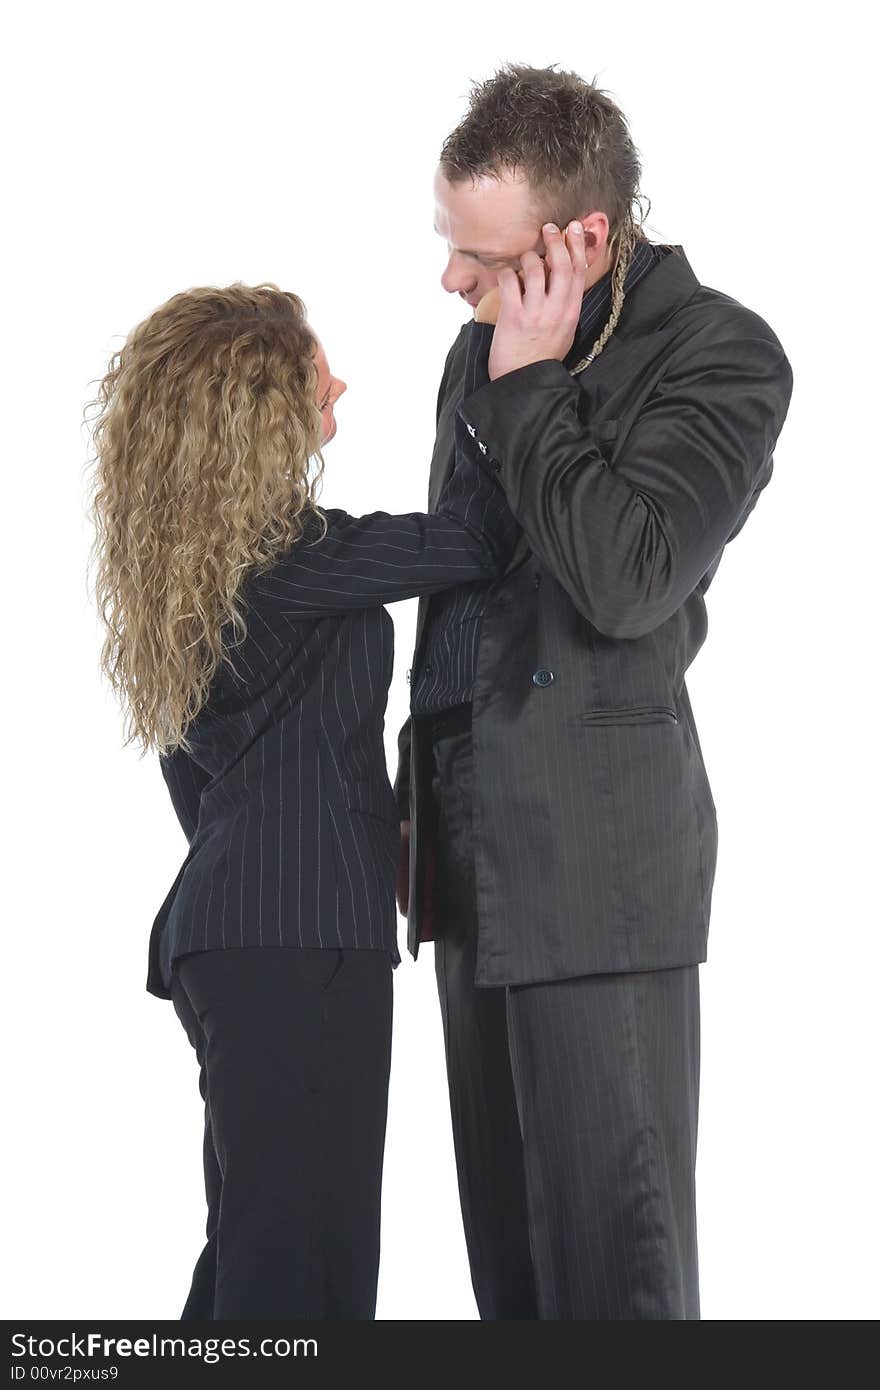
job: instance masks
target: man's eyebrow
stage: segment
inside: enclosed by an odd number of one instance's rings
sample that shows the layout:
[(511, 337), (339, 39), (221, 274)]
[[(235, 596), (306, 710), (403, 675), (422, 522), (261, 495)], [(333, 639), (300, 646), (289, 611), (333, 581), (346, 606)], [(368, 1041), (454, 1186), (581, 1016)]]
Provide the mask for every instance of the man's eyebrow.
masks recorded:
[[(461, 254), (490, 259), (514, 259), (514, 253), (504, 252), (482, 251), (478, 252), (457, 248)], [(435, 223), (433, 229), (436, 234), (441, 235)]]

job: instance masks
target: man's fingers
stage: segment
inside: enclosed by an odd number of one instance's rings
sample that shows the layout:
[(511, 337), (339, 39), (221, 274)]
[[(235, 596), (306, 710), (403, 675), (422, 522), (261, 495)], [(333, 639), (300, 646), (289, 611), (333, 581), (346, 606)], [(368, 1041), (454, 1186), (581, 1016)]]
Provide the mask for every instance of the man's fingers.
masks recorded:
[(534, 298), (539, 305), (543, 300), (546, 291), (547, 285), (543, 259), (535, 251), (526, 251), (521, 257), (522, 272), (524, 277), (526, 295)]
[(573, 303), (579, 316), (584, 286), (584, 279), (586, 271), (586, 260), (585, 237), (583, 225), (579, 220), (573, 220), (568, 227), (567, 243), (572, 269), (572, 277), (571, 292)]
[(547, 259), (551, 273), (550, 277), (552, 285), (553, 279), (560, 278), (567, 279), (572, 270), (571, 258), (563, 235), (554, 224), (545, 224), (542, 232), (547, 250)]
[[(548, 306), (554, 313), (563, 314), (568, 309), (575, 290), (576, 267), (573, 263), (573, 259), (562, 233), (551, 224), (545, 224), (543, 234), (547, 248), (547, 257), (550, 267), (549, 285), (547, 294)], [(583, 262), (581, 262), (579, 285), (582, 285)]]
[(498, 271), (497, 280), (497, 286), (500, 292), (501, 300), (501, 309), (507, 308), (508, 317), (511, 310), (518, 309), (522, 306), (522, 286), (518, 275), (511, 267), (504, 267)]

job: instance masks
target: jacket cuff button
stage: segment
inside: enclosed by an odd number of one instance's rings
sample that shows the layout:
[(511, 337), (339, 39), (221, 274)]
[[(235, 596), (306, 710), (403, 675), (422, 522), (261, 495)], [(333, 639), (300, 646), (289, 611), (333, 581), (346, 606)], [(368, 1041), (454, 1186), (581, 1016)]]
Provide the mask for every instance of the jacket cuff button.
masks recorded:
[(544, 687), (548, 686), (554, 681), (555, 677), (554, 672), (546, 668), (540, 668), (533, 673), (532, 678), (533, 684), (539, 687)]

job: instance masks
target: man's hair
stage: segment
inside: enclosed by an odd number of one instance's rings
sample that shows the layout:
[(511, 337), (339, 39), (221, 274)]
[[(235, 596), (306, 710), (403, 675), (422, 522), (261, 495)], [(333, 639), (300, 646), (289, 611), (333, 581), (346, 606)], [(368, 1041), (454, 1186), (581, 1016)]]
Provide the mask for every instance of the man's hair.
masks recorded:
[[(598, 355), (616, 325), (623, 304), (625, 276), (636, 241), (645, 240), (639, 186), (641, 163), (624, 115), (609, 95), (573, 72), (509, 63), (471, 90), (468, 112), (444, 142), (438, 168), (451, 186), (482, 177), (499, 179), (512, 170), (527, 177), (533, 205), (541, 223), (552, 220), (561, 228), (597, 209), (605, 213), (609, 222), (608, 244), (612, 259), (612, 312), (588, 359)], [(639, 219), (633, 215), (633, 204), (639, 205)]]

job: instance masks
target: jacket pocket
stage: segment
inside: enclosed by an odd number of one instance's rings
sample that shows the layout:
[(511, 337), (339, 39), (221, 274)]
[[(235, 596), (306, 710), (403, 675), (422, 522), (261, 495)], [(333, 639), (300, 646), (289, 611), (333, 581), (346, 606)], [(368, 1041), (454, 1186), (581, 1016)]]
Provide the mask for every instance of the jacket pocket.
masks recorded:
[(590, 724), (599, 724), (662, 723), (679, 724), (678, 715), (673, 707), (666, 705), (641, 705), (598, 708), (580, 712), (577, 717), (579, 722)]

